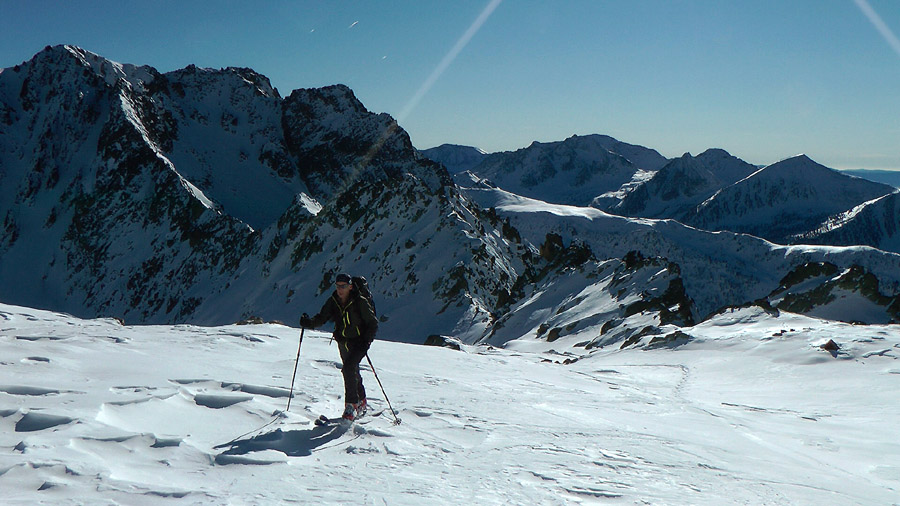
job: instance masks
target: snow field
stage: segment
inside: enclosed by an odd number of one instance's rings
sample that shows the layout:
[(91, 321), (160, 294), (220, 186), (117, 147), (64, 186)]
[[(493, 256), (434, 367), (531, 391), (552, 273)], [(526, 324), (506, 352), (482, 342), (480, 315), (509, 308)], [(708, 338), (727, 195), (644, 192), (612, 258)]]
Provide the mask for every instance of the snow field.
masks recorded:
[[(568, 366), (557, 362), (576, 356), (531, 347), (532, 351), (464, 346), (463, 351), (378, 341), (369, 354), (402, 423), (396, 426), (367, 363), (363, 372), (373, 415), (351, 426), (316, 427), (311, 420), (320, 414), (337, 415), (342, 407), (338, 352), (326, 333), (305, 331), (290, 412), (285, 413), (300, 330), (278, 325), (196, 327), (187, 325), (126, 327), (112, 320), (84, 320), (53, 313), (0, 304), (0, 485), (7, 503), (134, 504), (347, 504), (896, 504), (900, 495), (900, 444), (895, 440), (900, 408), (893, 398), (900, 384), (900, 330), (895, 326), (853, 326), (786, 314), (776, 318), (753, 308), (728, 313), (686, 330), (694, 339), (669, 349), (595, 350)], [(819, 347), (830, 338), (842, 346), (832, 354)]]

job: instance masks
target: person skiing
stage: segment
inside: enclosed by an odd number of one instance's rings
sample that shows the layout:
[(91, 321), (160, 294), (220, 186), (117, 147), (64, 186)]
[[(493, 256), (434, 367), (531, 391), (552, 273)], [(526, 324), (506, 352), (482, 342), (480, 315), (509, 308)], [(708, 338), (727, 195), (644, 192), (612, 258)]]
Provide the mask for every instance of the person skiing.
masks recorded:
[(338, 345), (342, 364), (342, 372), (345, 389), (345, 407), (342, 417), (351, 421), (365, 414), (367, 407), (366, 394), (359, 368), (361, 362), (375, 338), (378, 325), (373, 306), (368, 298), (360, 295), (359, 290), (354, 288), (351, 276), (342, 273), (337, 275), (335, 282), (335, 291), (326, 301), (319, 312), (312, 317), (305, 313), (300, 317), (300, 323), (303, 328), (315, 329), (330, 321), (334, 322), (333, 336)]

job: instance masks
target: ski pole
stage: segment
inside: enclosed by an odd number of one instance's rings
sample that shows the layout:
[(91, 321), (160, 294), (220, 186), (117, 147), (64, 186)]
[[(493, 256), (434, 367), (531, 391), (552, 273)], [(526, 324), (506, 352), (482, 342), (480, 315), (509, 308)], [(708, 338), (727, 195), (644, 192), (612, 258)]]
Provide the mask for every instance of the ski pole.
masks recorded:
[(302, 344), (303, 334), (304, 336), (305, 327), (301, 327), (301, 331), (298, 346), (297, 356), (293, 372), (289, 398), (285, 412), (289, 411), (290, 406), (293, 395), (293, 391), (296, 374), (299, 361), (300, 352), (300, 348)]
[(391, 404), (387, 395), (379, 378), (372, 362), (367, 353), (366, 354), (366, 358), (378, 383), (390, 409), (391, 413), (394, 417), (394, 424), (398, 426), (401, 422), (401, 419), (398, 418)]

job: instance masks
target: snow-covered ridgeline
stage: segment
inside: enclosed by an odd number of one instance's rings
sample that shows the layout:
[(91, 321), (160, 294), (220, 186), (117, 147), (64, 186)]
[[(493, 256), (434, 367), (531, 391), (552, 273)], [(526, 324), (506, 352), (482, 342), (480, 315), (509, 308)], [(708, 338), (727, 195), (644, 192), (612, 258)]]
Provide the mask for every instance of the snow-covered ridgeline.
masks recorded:
[[(0, 294), (3, 298), (85, 314), (115, 314), (130, 321), (233, 321), (249, 313), (289, 321), (320, 302), (322, 274), (344, 269), (359, 272), (381, 284), (385, 310), (393, 299), (415, 293), (433, 315), (446, 306), (433, 325), (452, 329), (472, 308), (482, 321), (491, 302), (482, 299), (507, 281), (478, 276), (489, 271), (488, 262), (515, 263), (513, 255), (496, 256), (504, 246), (487, 236), (478, 211), (467, 209), (443, 168), (420, 159), (405, 134), (389, 116), (369, 113), (346, 86), (296, 91), (283, 102), (265, 78), (247, 69), (186, 69), (166, 74), (144, 71), (125, 79), (132, 66), (98, 64), (103, 58), (67, 47), (55, 47), (4, 75), (2, 104), (11, 106), (3, 136), (3, 156), (19, 157), (5, 176), (18, 184), (7, 185), (2, 209), (5, 238), (3, 271), (4, 286), (38, 287)], [(60, 124), (69, 132), (94, 134), (96, 138), (54, 145)], [(30, 166), (29, 149), (46, 156), (53, 169)], [(425, 230), (416, 221), (427, 213), (432, 230), (402, 237), (397, 230)], [(47, 230), (61, 238), (59, 251), (46, 251)], [(397, 256), (375, 259), (375, 243)], [(32, 179), (50, 171), (50, 182)], [(307, 188), (306, 180), (318, 191), (315, 198)], [(363, 190), (376, 196), (366, 204)], [(86, 102), (92, 94), (106, 99)], [(42, 260), (31, 266), (29, 256)], [(38, 285), (27, 277), (43, 279)]]
[(579, 241), (589, 246), (597, 258), (622, 258), (630, 251), (636, 250), (647, 256), (659, 256), (679, 265), (687, 293), (693, 300), (700, 318), (733, 301), (749, 302), (766, 296), (778, 287), (782, 277), (795, 267), (806, 263), (827, 261), (845, 268), (858, 265), (875, 274), (881, 283), (881, 290), (887, 294), (897, 293), (900, 288), (900, 255), (866, 247), (796, 246), (780, 246), (752, 236), (725, 232), (709, 232), (692, 228), (670, 220), (629, 219), (611, 215), (596, 209), (551, 204), (518, 196), (498, 189), (472, 189), (465, 191), (484, 207), (494, 207), (501, 215), (509, 217), (525, 239), (537, 244), (542, 243), (547, 232), (560, 234), (566, 242)]
[[(569, 304), (545, 296), (567, 268), (578, 267), (581, 278), (571, 287), (595, 293), (612, 288), (607, 270), (634, 250), (670, 273), (662, 278), (632, 271), (628, 290), (605, 301), (611, 305), (653, 306), (662, 325), (668, 311), (698, 319), (725, 305), (743, 304), (771, 294), (790, 271), (808, 262), (827, 261), (846, 272), (854, 263), (877, 275), (887, 298), (897, 296), (896, 263), (891, 256), (871, 249), (779, 248), (745, 235), (707, 233), (669, 221), (624, 219), (583, 208), (554, 206), (532, 201), (519, 210), (483, 194), (475, 205), (463, 195), (442, 166), (422, 159), (403, 130), (389, 115), (369, 113), (346, 85), (296, 91), (284, 100), (265, 78), (248, 69), (187, 69), (161, 74), (148, 67), (116, 64), (75, 47), (48, 48), (29, 62), (4, 72), (0, 81), (0, 142), (5, 184), (1, 185), (0, 300), (59, 309), (83, 315), (116, 315), (128, 321), (220, 324), (252, 316), (289, 322), (320, 305), (335, 272), (350, 271), (368, 276), (378, 297), (384, 337), (419, 342), (432, 333), (454, 334), (470, 342), (531, 336), (545, 326), (556, 337), (577, 320), (582, 335), (594, 330), (607, 312), (584, 317)], [(633, 195), (674, 164), (653, 151), (603, 136), (575, 137), (559, 143), (537, 143), (526, 149), (496, 157), (499, 172), (521, 180), (521, 169), (504, 162), (522, 160), (530, 183), (564, 194), (578, 181), (594, 184), (613, 173), (615, 185), (596, 189), (611, 199)], [(769, 173), (797, 183), (793, 165), (808, 176), (829, 170), (806, 159), (788, 160), (740, 179), (747, 166), (719, 149), (683, 159), (683, 166), (710, 174), (690, 197), (704, 198), (712, 186), (737, 179), (741, 185)], [(511, 322), (507, 309), (522, 314), (526, 307), (538, 314), (569, 313), (517, 329), (506, 324), (500, 337), (495, 322)], [(659, 306), (678, 292), (678, 311)], [(806, 186), (775, 185), (787, 192), (810, 192)], [(550, 253), (559, 250), (570, 261), (589, 265), (566, 264)], [(597, 344), (597, 335), (581, 337)]]

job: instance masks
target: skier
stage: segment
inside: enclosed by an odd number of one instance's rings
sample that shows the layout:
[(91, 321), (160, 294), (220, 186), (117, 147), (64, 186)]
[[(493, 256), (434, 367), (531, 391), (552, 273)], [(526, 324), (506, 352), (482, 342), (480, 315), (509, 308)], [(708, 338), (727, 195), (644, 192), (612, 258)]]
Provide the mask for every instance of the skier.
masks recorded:
[(342, 364), (342, 372), (345, 389), (345, 407), (342, 417), (351, 421), (365, 414), (367, 408), (366, 395), (359, 367), (374, 339), (377, 331), (378, 323), (372, 304), (366, 297), (360, 295), (359, 290), (354, 288), (351, 277), (347, 274), (339, 274), (335, 281), (335, 291), (324, 304), (318, 314), (312, 317), (305, 313), (300, 317), (300, 323), (303, 328), (314, 329), (332, 320), (335, 324), (333, 336), (338, 345)]

